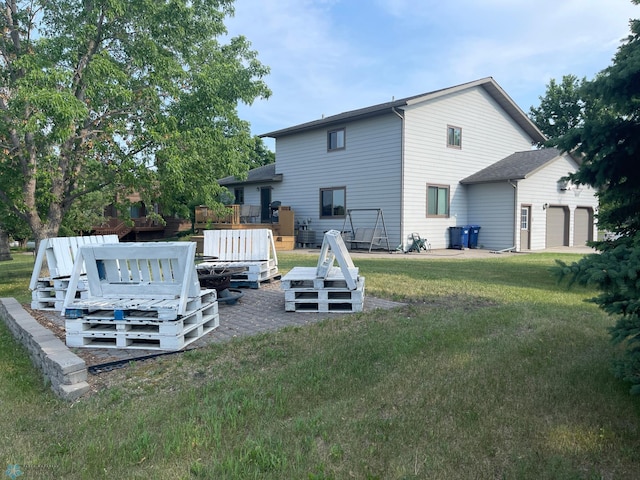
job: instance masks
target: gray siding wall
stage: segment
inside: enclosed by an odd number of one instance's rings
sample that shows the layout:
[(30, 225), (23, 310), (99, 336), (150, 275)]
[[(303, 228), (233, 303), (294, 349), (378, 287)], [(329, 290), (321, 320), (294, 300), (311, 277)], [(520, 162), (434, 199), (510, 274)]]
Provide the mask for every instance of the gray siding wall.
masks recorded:
[(516, 191), (514, 187), (507, 182), (486, 184), (468, 185), (466, 194), (469, 200), (468, 211), (469, 224), (479, 225), (481, 227), (478, 238), (478, 247), (493, 250), (501, 250), (514, 247), (514, 228), (517, 228), (519, 217), (519, 206), (515, 208)]
[[(343, 229), (344, 218), (320, 219), (320, 188), (346, 187), (346, 205), (347, 209), (364, 208), (382, 208), (391, 246), (395, 248), (400, 241), (401, 120), (390, 111), (388, 115), (279, 138), (276, 145), (277, 173), (283, 173), (283, 183), (274, 185), (272, 200), (278, 200), (294, 209), (297, 222), (311, 218), (311, 228), (317, 231), (318, 242), (322, 240), (322, 232), (331, 229)], [(327, 152), (327, 132), (345, 126), (345, 150)], [(354, 215), (354, 227), (372, 227), (376, 216)]]
[[(467, 188), (459, 184), (460, 180), (496, 162), (517, 151), (523, 151), (531, 148), (531, 139), (497, 104), (481, 87), (448, 95), (406, 108), (404, 211), (404, 238), (412, 232), (417, 232), (428, 238), (434, 248), (446, 248), (448, 244), (448, 227), (484, 221), (484, 217), (480, 218), (468, 214)], [(426, 218), (426, 184), (441, 184), (450, 186), (450, 218)], [(447, 125), (462, 128), (462, 149), (447, 147)], [(507, 235), (512, 236), (513, 228), (510, 224), (507, 231), (495, 235), (496, 247), (503, 245), (505, 240), (497, 240)]]

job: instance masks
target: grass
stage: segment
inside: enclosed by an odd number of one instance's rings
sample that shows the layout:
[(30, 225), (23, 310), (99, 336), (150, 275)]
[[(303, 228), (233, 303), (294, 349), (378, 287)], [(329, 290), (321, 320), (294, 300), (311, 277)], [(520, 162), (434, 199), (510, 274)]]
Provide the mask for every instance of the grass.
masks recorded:
[[(556, 258), (578, 259), (570, 255), (533, 254), (472, 260), (419, 259), (401, 255), (355, 261), (366, 278), (367, 295), (405, 301), (408, 305), (397, 310), (348, 315), (303, 328), (298, 327), (137, 364), (110, 374), (109, 388), (71, 405), (59, 401), (49, 391), (4, 327), (0, 327), (0, 420), (4, 427), (0, 442), (0, 462), (22, 465), (26, 478), (110, 478), (411, 479), (494, 478), (517, 479), (633, 479), (640, 470), (640, 401), (610, 374), (611, 359), (615, 354), (606, 330), (613, 321), (586, 300), (596, 293), (587, 289), (559, 287), (548, 271)], [(13, 262), (0, 263), (0, 295), (28, 299), (29, 262), (15, 254)], [(279, 257), (281, 270), (315, 263), (316, 257), (282, 253)]]

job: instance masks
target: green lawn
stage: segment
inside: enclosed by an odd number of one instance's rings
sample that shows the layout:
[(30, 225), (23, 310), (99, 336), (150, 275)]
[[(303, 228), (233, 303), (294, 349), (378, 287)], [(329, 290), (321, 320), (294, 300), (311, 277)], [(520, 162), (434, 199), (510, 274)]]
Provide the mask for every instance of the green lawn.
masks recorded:
[[(533, 254), (496, 256), (488, 259), (424, 259), (400, 255), (355, 260), (366, 280), (367, 295), (405, 301), (408, 305), (397, 310), (348, 315), (303, 328), (298, 327), (132, 365), (110, 374), (110, 387), (71, 405), (56, 399), (2, 325), (0, 329), (0, 422), (4, 426), (0, 442), (0, 460), (6, 465), (20, 464), (26, 478), (254, 479), (636, 479), (640, 470), (640, 398), (629, 396), (629, 385), (618, 382), (611, 374), (612, 347), (606, 330), (614, 321), (587, 301), (596, 292), (557, 285), (549, 270), (556, 258), (578, 259), (570, 255)], [(28, 303), (27, 288), (33, 257), (14, 255), (15, 261), (0, 263), (0, 296), (13, 296)], [(283, 273), (295, 265), (314, 265), (318, 257), (282, 253), (278, 255)]]

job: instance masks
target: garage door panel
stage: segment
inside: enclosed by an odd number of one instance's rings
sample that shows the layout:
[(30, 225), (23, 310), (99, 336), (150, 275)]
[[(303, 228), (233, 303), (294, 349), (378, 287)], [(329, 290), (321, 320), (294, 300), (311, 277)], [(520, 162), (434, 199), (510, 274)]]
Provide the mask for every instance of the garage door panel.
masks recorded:
[(586, 245), (587, 242), (593, 240), (593, 218), (591, 208), (578, 207), (575, 211), (574, 216), (574, 246), (581, 246)]
[(546, 246), (547, 248), (559, 246), (568, 246), (568, 229), (569, 225), (568, 218), (569, 213), (567, 209), (563, 207), (549, 207), (546, 211)]

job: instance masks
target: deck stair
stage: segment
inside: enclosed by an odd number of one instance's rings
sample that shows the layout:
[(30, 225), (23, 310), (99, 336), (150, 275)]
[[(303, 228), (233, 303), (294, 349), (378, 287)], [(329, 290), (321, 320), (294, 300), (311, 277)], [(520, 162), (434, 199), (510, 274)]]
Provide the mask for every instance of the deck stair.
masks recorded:
[(78, 259), (83, 262), (86, 273), (86, 294), (77, 298), (82, 266), (76, 262), (69, 284), (64, 306), (67, 345), (71, 347), (126, 348), (156, 350), (180, 350), (219, 326), (217, 295), (215, 289), (201, 289), (195, 269), (195, 242), (147, 242), (94, 245), (85, 245), (80, 248)]
[(355, 267), (339, 231), (331, 230), (325, 233), (316, 267), (295, 267), (284, 276), (281, 281), (281, 287), (285, 293), (285, 310), (291, 312), (359, 312), (363, 310), (364, 302), (365, 278), (359, 275), (359, 269)]

